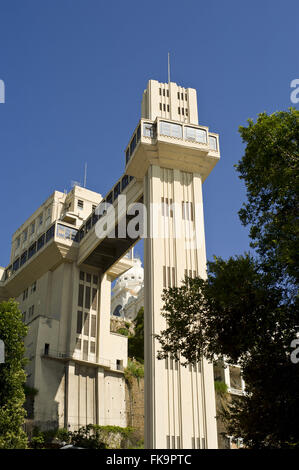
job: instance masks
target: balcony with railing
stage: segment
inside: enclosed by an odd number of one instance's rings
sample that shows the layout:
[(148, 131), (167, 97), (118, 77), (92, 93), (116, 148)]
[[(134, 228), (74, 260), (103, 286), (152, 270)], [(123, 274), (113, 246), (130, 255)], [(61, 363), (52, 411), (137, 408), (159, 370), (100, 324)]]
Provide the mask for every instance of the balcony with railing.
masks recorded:
[(97, 367), (98, 366), (115, 371), (120, 371), (121, 373), (124, 369), (122, 361), (118, 360), (113, 360), (101, 357), (97, 358), (96, 354), (90, 354), (80, 351), (73, 350), (73, 352), (69, 351), (65, 352), (54, 350), (49, 347), (45, 347), (45, 348), (41, 350), (41, 357), (44, 358), (59, 360), (64, 362), (71, 361), (82, 363), (88, 363), (89, 365)]
[(187, 124), (166, 120), (163, 118), (158, 118), (154, 121), (152, 121), (141, 119), (133, 133), (133, 135), (125, 151), (126, 161), (126, 166), (134, 153), (139, 143), (156, 143), (157, 140), (165, 139), (172, 139), (189, 144), (193, 144), (202, 146), (212, 152), (219, 153), (219, 138), (217, 134), (209, 132), (209, 128), (205, 126)]
[[(168, 120), (163, 118), (157, 118), (154, 122), (146, 119), (141, 119), (136, 127), (125, 151), (126, 172), (140, 178), (145, 172), (139, 169), (143, 167), (143, 160), (147, 158), (153, 164), (160, 160), (160, 166), (168, 165), (171, 168), (176, 168), (177, 160), (177, 155), (184, 155), (185, 160), (194, 168), (194, 159), (197, 159), (197, 163), (202, 165), (203, 169), (202, 173), (203, 179), (207, 176), (219, 159), (220, 155), (219, 146), (219, 138), (218, 134), (210, 132), (208, 127), (204, 126)], [(139, 151), (140, 156), (135, 160)], [(195, 171), (191, 167), (190, 171)], [(144, 156), (147, 151), (147, 157)], [(178, 146), (176, 149), (174, 145)]]

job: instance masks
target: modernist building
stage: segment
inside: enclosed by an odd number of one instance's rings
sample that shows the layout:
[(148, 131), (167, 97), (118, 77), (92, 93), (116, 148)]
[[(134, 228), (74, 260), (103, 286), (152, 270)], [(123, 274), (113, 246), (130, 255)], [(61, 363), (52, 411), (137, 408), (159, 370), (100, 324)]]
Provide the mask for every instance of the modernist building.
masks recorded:
[(125, 172), (103, 199), (98, 194), (76, 186), (68, 195), (56, 191), (13, 235), (10, 265), (4, 269), (0, 289), (1, 298), (16, 297), (24, 314), (24, 321), (29, 324), (29, 334), (26, 340), (27, 353), (31, 361), (28, 367), (28, 384), (40, 390), (35, 400), (34, 419), (39, 423), (50, 423), (73, 427), (89, 423), (125, 425), (125, 414), (123, 369), (127, 360), (127, 338), (110, 332), (111, 282), (131, 268), (134, 262), (127, 254), (140, 237), (144, 237), (145, 378), (145, 446), (149, 448), (217, 448), (217, 437), (213, 365), (204, 360), (185, 369), (170, 357), (164, 361), (157, 360), (159, 345), (155, 337), (166, 325), (161, 315), (163, 287), (179, 284), (186, 274), (206, 276), (206, 261), (202, 192), (202, 184), (219, 160), (220, 156), (218, 135), (198, 123), (196, 90), (190, 88), (186, 89), (172, 82), (164, 84), (151, 79), (143, 95), (141, 117), (125, 151)]

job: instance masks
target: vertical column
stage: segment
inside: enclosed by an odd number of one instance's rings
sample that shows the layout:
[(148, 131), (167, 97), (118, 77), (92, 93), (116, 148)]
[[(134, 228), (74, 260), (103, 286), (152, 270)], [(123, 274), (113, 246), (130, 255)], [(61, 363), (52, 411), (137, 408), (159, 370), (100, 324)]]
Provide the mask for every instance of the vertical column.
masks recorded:
[[(204, 361), (192, 368), (181, 367), (170, 358), (166, 361), (157, 361), (157, 354), (161, 346), (153, 336), (165, 328), (165, 321), (161, 314), (163, 306), (161, 297), (164, 284), (171, 285), (170, 274), (174, 269), (177, 284), (182, 280), (186, 269), (189, 275), (196, 272), (204, 278), (206, 265), (201, 186), (200, 176), (176, 170), (169, 170), (151, 165), (144, 179), (144, 202), (147, 208), (147, 220), (148, 236), (145, 242), (145, 371), (145, 448), (189, 448), (193, 445), (198, 448), (217, 448), (217, 436), (213, 368), (212, 364)], [(176, 212), (173, 219), (165, 209), (164, 215), (157, 208), (161, 203), (161, 199), (175, 202)], [(182, 216), (182, 202), (186, 208), (196, 207), (199, 215), (195, 221), (190, 209)], [(180, 225), (179, 239), (176, 232)], [(163, 230), (166, 237), (162, 238)], [(153, 210), (152, 204), (157, 207)]]

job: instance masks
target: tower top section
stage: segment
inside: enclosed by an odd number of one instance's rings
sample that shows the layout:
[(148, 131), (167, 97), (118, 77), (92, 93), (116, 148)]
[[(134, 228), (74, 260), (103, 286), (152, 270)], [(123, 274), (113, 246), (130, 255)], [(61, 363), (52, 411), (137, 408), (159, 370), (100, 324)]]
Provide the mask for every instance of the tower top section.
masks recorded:
[(186, 123), (198, 125), (197, 93), (195, 89), (182, 87), (173, 82), (167, 83), (161, 83), (155, 80), (149, 80), (147, 88), (144, 92), (141, 107), (141, 117), (144, 119), (149, 119), (153, 121), (158, 117)]

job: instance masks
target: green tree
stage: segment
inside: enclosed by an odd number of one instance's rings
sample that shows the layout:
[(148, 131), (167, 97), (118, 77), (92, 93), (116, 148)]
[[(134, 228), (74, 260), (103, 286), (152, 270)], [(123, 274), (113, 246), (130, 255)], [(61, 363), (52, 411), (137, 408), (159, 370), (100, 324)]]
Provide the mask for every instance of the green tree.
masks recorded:
[(23, 428), (24, 421), (26, 413), (23, 406), (25, 400), (24, 385), (26, 378), (24, 370), (25, 363), (24, 354), (24, 339), (27, 333), (27, 328), (22, 321), (22, 315), (18, 308), (18, 304), (13, 299), (0, 303), (0, 338), (4, 341), (5, 347), (5, 363), (0, 365), (0, 448), (24, 448), (27, 444), (27, 438)]
[(252, 120), (248, 120), (248, 127), (240, 127), (239, 131), (246, 146), (245, 154), (236, 167), (240, 177), (245, 183), (247, 191), (247, 201), (239, 212), (242, 224), (250, 226), (251, 246), (256, 249), (264, 265), (264, 269), (275, 271), (275, 275), (285, 281), (287, 277), (297, 284), (299, 279), (299, 227), (298, 223), (299, 213), (298, 195), (299, 185), (298, 180), (299, 158), (299, 111), (292, 108), (287, 112), (283, 111), (268, 115), (264, 113), (259, 115), (256, 124)]
[(141, 307), (134, 321), (134, 328), (135, 334), (129, 337), (128, 342), (128, 353), (129, 357), (134, 358), (138, 361), (142, 363), (144, 362), (144, 309), (145, 308)]
[(264, 113), (259, 115), (256, 123), (249, 121), (248, 128), (240, 127), (240, 133), (247, 144), (244, 156), (236, 167), (246, 185), (248, 200), (239, 213), (243, 225), (250, 225), (250, 237), (257, 256), (245, 255), (232, 257), (227, 260), (215, 257), (208, 265), (208, 276), (206, 280), (186, 278), (182, 285), (163, 291), (164, 308), (163, 315), (167, 321), (167, 327), (158, 337), (162, 347), (159, 358), (171, 355), (185, 364), (196, 362), (203, 356), (211, 360), (221, 360), (224, 355), (229, 362), (240, 364), (246, 385), (246, 395), (240, 400), (235, 400), (226, 408), (225, 416), (228, 433), (235, 436), (242, 436), (246, 445), (253, 448), (276, 447), (299, 447), (299, 429), (297, 423), (299, 412), (299, 380), (298, 365), (290, 362), (291, 342), (295, 337), (299, 316), (297, 289), (298, 285), (298, 190), (298, 111), (292, 109), (287, 112), (276, 113), (270, 116)]

